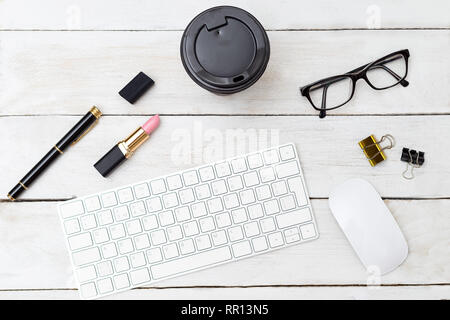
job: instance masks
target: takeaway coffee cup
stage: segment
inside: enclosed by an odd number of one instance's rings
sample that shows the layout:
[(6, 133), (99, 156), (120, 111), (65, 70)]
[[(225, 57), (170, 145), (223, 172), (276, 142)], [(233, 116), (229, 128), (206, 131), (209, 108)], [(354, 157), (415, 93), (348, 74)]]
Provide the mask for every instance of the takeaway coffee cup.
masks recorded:
[(180, 47), (181, 59), (188, 75), (200, 86), (214, 93), (221, 94), (229, 94), (241, 91), (251, 86), (261, 77), (265, 70), (270, 56), (270, 49), (269, 40), (264, 29), (257, 19), (247, 12), (237, 7), (225, 6), (220, 6), (206, 10), (195, 17), (189, 24), (183, 34)]

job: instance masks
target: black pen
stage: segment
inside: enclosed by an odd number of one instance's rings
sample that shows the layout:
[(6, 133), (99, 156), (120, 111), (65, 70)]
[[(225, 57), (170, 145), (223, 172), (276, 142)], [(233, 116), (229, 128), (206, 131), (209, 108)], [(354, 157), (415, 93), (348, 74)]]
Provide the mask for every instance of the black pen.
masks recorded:
[(102, 114), (98, 108), (94, 106), (81, 120), (77, 122), (73, 128), (57, 143), (54, 146), (19, 182), (8, 194), (8, 198), (14, 202), (20, 194), (25, 190), (27, 190), (35, 179), (57, 158), (62, 154), (68, 146), (76, 143), (95, 125)]

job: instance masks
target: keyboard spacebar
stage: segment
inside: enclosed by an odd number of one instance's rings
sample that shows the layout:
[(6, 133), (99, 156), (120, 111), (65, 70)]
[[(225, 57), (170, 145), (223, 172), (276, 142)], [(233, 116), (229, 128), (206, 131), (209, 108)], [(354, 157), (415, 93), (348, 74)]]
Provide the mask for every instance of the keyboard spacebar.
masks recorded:
[(196, 269), (228, 260), (232, 259), (231, 253), (229, 247), (223, 247), (204, 252), (194, 255), (160, 264), (152, 266), (150, 269), (154, 279), (157, 279), (166, 277)]

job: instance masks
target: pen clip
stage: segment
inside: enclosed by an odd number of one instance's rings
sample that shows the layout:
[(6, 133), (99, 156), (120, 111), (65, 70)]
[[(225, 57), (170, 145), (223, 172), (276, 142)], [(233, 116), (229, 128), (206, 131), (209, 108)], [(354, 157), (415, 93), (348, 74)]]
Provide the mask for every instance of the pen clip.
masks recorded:
[(70, 144), (73, 146), (74, 145), (82, 139), (98, 122), (98, 119), (96, 119), (80, 136)]

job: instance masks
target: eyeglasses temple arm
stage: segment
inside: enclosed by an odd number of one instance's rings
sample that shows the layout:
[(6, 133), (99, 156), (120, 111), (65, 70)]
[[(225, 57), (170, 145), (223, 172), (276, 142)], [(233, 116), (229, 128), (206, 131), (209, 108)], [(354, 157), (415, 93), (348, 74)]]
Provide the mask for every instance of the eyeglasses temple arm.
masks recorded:
[(319, 118), (323, 118), (326, 117), (326, 99), (327, 91), (329, 84), (328, 84), (324, 86), (323, 91), (322, 98), (321, 109), (319, 114)]

